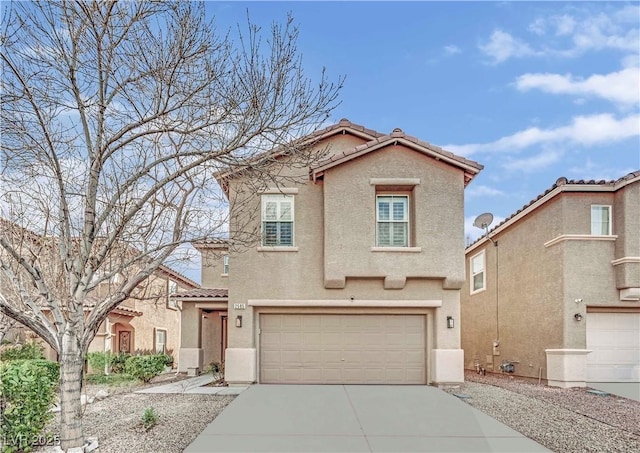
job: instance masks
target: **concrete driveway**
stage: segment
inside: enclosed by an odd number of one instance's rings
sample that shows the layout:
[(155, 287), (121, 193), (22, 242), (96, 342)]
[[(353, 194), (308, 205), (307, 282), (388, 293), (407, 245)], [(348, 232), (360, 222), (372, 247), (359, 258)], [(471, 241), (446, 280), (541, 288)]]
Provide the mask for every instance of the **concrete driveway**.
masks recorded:
[(477, 410), (457, 398), (434, 387), (426, 386), (253, 385), (238, 396), (194, 441), (184, 452), (383, 452), (539, 452), (548, 450), (517, 432)]

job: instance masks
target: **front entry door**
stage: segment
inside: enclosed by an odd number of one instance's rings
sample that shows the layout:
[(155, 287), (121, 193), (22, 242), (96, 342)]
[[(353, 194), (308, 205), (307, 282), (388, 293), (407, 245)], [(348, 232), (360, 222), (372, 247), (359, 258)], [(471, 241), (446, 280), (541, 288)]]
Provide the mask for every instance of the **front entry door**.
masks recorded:
[(122, 353), (130, 353), (131, 351), (130, 332), (128, 331), (123, 331), (119, 332), (119, 352)]

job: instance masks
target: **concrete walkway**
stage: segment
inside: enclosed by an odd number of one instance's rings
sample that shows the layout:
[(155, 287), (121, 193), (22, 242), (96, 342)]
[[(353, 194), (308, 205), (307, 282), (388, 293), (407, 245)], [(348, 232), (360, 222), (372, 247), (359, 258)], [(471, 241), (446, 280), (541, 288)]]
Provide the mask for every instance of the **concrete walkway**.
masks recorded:
[(137, 391), (134, 393), (165, 393), (206, 394), (229, 395), (238, 395), (248, 387), (228, 387), (222, 386), (218, 387), (208, 386), (214, 379), (213, 375), (209, 374), (199, 376), (163, 385), (156, 386)]
[(184, 452), (396, 452), (543, 452), (545, 448), (451, 395), (437, 388), (428, 386), (367, 386), (253, 385), (239, 395), (192, 443)]

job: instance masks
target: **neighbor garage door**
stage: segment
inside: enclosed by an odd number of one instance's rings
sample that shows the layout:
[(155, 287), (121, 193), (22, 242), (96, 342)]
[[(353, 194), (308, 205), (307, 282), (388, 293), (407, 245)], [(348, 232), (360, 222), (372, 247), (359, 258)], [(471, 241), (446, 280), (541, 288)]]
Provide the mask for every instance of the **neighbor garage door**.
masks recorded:
[(640, 313), (587, 313), (587, 328), (586, 349), (594, 351), (587, 355), (587, 382), (640, 382)]
[(335, 384), (425, 384), (425, 317), (420, 315), (346, 315), (324, 314), (261, 314), (260, 319), (260, 366), (262, 383)]

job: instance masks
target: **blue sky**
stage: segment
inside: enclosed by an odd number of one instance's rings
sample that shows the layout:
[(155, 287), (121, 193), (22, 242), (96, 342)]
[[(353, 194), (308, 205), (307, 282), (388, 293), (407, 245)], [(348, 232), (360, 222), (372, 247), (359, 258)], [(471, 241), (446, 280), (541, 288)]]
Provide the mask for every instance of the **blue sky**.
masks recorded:
[(467, 234), (473, 238), (481, 232), (470, 225), (476, 215), (491, 210), (498, 220), (509, 215), (552, 185), (559, 176), (578, 179), (615, 179), (640, 168), (640, 46), (639, 42), (640, 8), (637, 2), (588, 3), (576, 2), (210, 2), (206, 8), (221, 29), (245, 22), (247, 9), (252, 21), (266, 27), (274, 21), (283, 21), (290, 11), (300, 29), (299, 47), (309, 76), (316, 77), (324, 66), (330, 76), (347, 76), (339, 107), (334, 113), (333, 121), (345, 117), (355, 123), (386, 133), (399, 126), (407, 133), (484, 164), (485, 168), (466, 189)]

